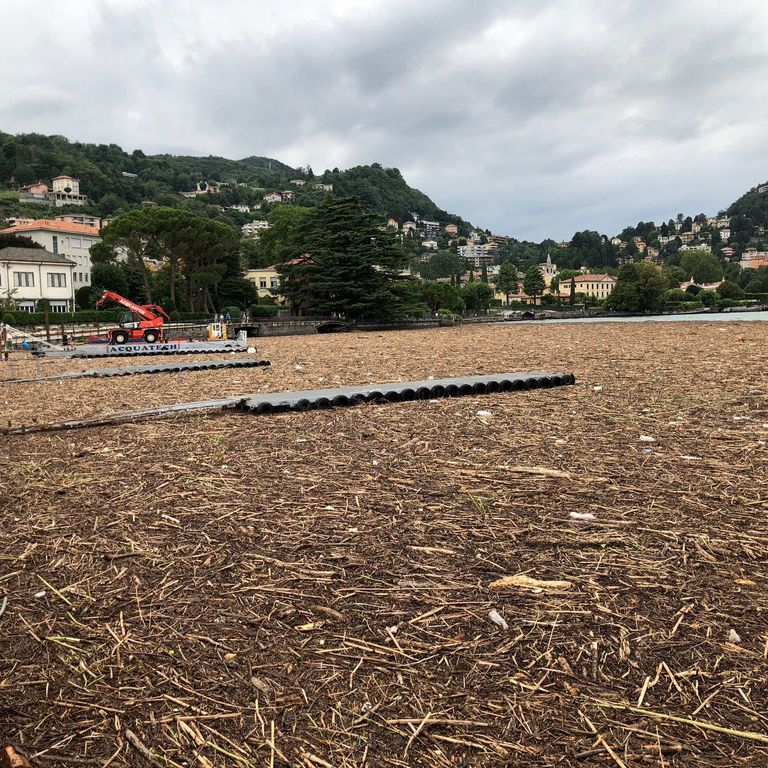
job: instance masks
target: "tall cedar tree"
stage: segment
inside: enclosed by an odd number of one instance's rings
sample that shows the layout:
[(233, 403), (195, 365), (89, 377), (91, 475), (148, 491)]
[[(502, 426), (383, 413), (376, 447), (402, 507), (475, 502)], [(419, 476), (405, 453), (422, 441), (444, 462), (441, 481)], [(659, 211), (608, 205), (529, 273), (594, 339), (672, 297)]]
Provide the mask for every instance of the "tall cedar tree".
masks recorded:
[(372, 318), (383, 319), (403, 316), (415, 310), (412, 291), (407, 290), (410, 280), (399, 275), (409, 261), (391, 232), (379, 229), (374, 217), (366, 212), (358, 198), (332, 198), (319, 205), (303, 222), (298, 239), (304, 254), (277, 267), (281, 277), (281, 291), (295, 309), (319, 314), (340, 316), (350, 319)]
[(543, 276), (537, 266), (532, 265), (526, 270), (523, 283), (523, 287), (526, 294), (532, 298), (535, 305), (535, 299), (543, 293), (546, 286)]

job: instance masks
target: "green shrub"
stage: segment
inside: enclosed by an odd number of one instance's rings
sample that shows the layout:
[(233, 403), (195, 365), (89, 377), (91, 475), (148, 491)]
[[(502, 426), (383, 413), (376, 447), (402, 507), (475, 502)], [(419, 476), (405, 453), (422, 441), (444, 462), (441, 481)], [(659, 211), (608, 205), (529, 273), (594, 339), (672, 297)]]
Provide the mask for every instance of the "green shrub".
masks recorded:
[(686, 302), (690, 300), (693, 295), (679, 288), (674, 288), (667, 291), (665, 295), (668, 304), (675, 302), (677, 303)]
[(277, 316), (279, 311), (279, 306), (274, 304), (268, 305), (260, 304), (258, 305), (252, 305), (250, 309), (250, 314), (252, 318), (273, 318)]

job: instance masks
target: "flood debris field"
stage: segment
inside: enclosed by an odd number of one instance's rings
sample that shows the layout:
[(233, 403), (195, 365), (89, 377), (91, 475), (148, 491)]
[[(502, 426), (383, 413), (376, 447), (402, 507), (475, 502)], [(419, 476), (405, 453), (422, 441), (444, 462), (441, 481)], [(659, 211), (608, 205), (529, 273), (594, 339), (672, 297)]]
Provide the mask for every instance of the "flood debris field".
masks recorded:
[[(271, 368), (1, 386), (4, 423), (45, 423), (123, 408), (273, 390), (520, 370), (576, 373), (576, 387), (270, 416), (214, 412), (80, 430), (0, 436), (0, 741), (22, 749), (34, 766), (602, 766), (768, 766), (768, 381), (766, 324), (661, 324), (501, 326), (258, 340)], [(15, 363), (28, 376), (36, 361)]]

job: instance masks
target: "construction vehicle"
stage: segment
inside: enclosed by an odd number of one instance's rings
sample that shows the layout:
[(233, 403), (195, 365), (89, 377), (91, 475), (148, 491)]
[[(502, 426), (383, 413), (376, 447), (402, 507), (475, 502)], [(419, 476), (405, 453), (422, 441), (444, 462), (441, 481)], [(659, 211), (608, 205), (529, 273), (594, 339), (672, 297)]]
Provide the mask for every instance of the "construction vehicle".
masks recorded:
[(109, 330), (107, 333), (110, 344), (122, 344), (140, 341), (152, 344), (164, 340), (164, 320), (171, 321), (166, 312), (158, 304), (140, 305), (112, 291), (105, 290), (95, 306), (101, 307), (106, 303), (111, 301), (124, 307), (128, 310), (121, 315), (118, 328)]

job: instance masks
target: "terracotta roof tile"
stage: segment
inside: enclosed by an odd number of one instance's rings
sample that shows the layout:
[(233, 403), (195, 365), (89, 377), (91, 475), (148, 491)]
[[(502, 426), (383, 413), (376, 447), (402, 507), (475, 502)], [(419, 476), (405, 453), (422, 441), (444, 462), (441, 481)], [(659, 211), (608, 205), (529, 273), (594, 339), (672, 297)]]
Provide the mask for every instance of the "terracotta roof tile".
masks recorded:
[(99, 230), (94, 227), (86, 225), (68, 222), (44, 219), (36, 220), (29, 224), (22, 224), (0, 230), (0, 234), (6, 234), (19, 233), (42, 230), (66, 233), (69, 234), (77, 234), (93, 236), (99, 236)]

